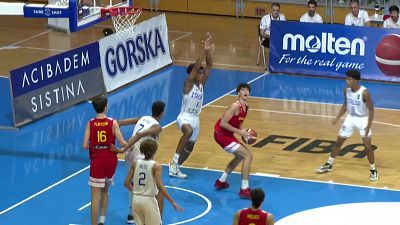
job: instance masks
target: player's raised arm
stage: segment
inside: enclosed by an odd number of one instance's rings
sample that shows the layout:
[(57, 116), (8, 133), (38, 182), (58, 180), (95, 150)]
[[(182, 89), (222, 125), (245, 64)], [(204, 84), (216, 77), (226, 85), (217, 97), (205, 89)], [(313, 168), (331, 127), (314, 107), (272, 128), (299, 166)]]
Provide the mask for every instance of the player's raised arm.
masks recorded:
[(212, 66), (212, 62), (211, 51), (214, 47), (214, 44), (210, 41), (212, 41), (212, 37), (210, 33), (207, 32), (206, 37), (206, 39), (204, 43), (205, 46), (204, 47), (206, 56), (206, 67), (204, 72), (203, 85), (205, 85), (206, 81), (207, 81), (209, 76), (211, 72)]

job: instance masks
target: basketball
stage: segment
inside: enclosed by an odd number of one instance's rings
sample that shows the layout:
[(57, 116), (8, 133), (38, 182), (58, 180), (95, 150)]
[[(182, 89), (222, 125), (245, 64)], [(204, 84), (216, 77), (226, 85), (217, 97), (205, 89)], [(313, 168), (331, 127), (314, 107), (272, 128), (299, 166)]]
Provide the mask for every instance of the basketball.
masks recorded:
[(251, 138), (250, 136), (250, 138), (246, 138), (242, 137), (243, 142), (250, 145), (256, 142), (257, 138), (257, 133), (252, 129), (246, 129), (246, 132), (250, 133)]
[(400, 77), (400, 35), (396, 34), (390, 34), (383, 38), (379, 43), (376, 49), (376, 62), (379, 68), (385, 75), (389, 76), (393, 76)]

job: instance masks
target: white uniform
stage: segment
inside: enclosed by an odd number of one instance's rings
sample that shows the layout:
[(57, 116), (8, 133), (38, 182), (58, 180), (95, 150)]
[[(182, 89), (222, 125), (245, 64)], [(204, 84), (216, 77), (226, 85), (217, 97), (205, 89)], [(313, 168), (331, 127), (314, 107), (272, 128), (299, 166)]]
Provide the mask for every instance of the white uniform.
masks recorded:
[(400, 29), (400, 18), (396, 21), (398, 22), (394, 22), (392, 18), (390, 17), (388, 18), (384, 21), (383, 26), (385, 28), (395, 28)]
[(262, 17), (260, 24), (260, 29), (263, 30), (265, 29), (265, 33), (269, 36), (270, 36), (271, 22), (273, 20), (287, 21), (286, 20), (285, 15), (280, 13), (278, 17), (276, 19), (272, 17), (272, 14), (268, 14)]
[[(130, 166), (133, 161), (137, 161), (139, 159), (144, 159), (144, 155), (140, 153), (140, 146), (143, 141), (147, 139), (152, 139), (156, 141), (160, 140), (158, 135), (155, 137), (148, 136), (142, 138), (132, 147), (127, 151), (126, 150), (125, 158), (129, 168), (130, 168)], [(150, 128), (154, 125), (159, 125), (159, 123), (157, 120), (150, 116), (144, 116), (139, 119), (139, 120), (135, 126), (135, 127), (132, 133), (132, 137), (136, 135), (137, 133), (141, 132)]]
[[(348, 113), (342, 126), (339, 132), (339, 136), (343, 138), (349, 138), (353, 133), (354, 129), (358, 129), (361, 137), (365, 137), (365, 129), (368, 124), (368, 118), (369, 112), (366, 103), (364, 102), (363, 93), (366, 89), (364, 86), (361, 86), (358, 91), (354, 92), (349, 88), (346, 89), (346, 93), (347, 109)], [(371, 128), (368, 135), (369, 136), (373, 135), (372, 134)]]
[(357, 17), (354, 17), (352, 13), (350, 12), (345, 18), (345, 25), (358, 26), (365, 26), (366, 23), (370, 21), (370, 19), (366, 10), (364, 10), (360, 9)]
[(180, 114), (178, 115), (177, 120), (178, 127), (181, 129), (184, 124), (188, 124), (192, 127), (193, 131), (192, 135), (189, 140), (190, 141), (194, 142), (197, 140), (199, 133), (199, 115), (201, 111), (203, 103), (204, 93), (203, 86), (201, 83), (198, 87), (195, 83), (193, 87), (188, 94), (184, 94), (183, 97)]
[(308, 12), (304, 14), (303, 14), (300, 19), (300, 22), (313, 23), (323, 23), (323, 20), (321, 16), (317, 13), (315, 13), (313, 17), (310, 17), (308, 13)]
[(158, 189), (156, 185), (156, 181), (153, 175), (153, 168), (156, 163), (154, 160), (145, 160), (139, 159), (136, 164), (134, 175), (133, 196), (133, 214), (135, 221), (137, 225), (161, 225), (161, 216), (156, 197), (158, 193)]

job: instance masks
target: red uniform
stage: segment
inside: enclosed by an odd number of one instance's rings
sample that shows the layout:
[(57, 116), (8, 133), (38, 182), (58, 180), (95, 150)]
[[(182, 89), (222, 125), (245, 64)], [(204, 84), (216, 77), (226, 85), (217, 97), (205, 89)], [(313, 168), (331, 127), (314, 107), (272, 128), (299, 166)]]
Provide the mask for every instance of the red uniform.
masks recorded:
[(267, 217), (268, 213), (262, 210), (254, 210), (250, 208), (240, 210), (239, 221), (238, 225), (266, 225), (267, 223)]
[(101, 119), (93, 118), (89, 123), (90, 127), (89, 148), (89, 153), (91, 161), (90, 165), (90, 178), (89, 185), (96, 187), (104, 187), (106, 182), (106, 181), (111, 182), (113, 181), (113, 177), (116, 169), (118, 159), (116, 154), (110, 148), (111, 144), (115, 144), (115, 136), (113, 132), (113, 118), (105, 118)]
[[(215, 128), (214, 137), (217, 143), (225, 150), (231, 153), (232, 153), (240, 147), (241, 143), (237, 140), (232, 132), (223, 128), (220, 126), (221, 118), (220, 118), (215, 125)], [(232, 117), (228, 122), (230, 125), (238, 129), (241, 129), (242, 124), (245, 119), (247, 115), (248, 107), (246, 106), (242, 106), (238, 100), (234, 103), (239, 104), (240, 108), (239, 114), (237, 115), (232, 116)]]

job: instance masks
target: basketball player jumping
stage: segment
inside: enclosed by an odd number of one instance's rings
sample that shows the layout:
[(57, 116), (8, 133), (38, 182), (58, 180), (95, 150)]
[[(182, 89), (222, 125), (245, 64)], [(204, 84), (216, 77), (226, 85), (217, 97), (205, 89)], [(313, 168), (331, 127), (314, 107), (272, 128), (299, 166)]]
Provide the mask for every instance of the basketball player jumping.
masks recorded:
[(316, 169), (316, 173), (323, 173), (332, 171), (332, 166), (335, 158), (338, 154), (345, 140), (350, 137), (355, 129), (359, 130), (360, 135), (362, 138), (370, 165), (370, 180), (373, 181), (378, 180), (378, 172), (375, 166), (375, 158), (371, 143), (371, 127), (374, 115), (374, 109), (372, 100), (369, 93), (365, 87), (359, 84), (361, 77), (359, 70), (350, 70), (346, 72), (346, 79), (347, 87), (344, 91), (344, 102), (337, 116), (332, 122), (334, 125), (346, 112), (349, 112), (339, 132), (336, 142), (334, 143), (332, 151), (326, 163), (320, 167)]
[[(183, 134), (180, 139), (174, 156), (169, 165), (169, 175), (174, 177), (183, 178), (187, 178), (187, 174), (182, 173), (180, 170), (180, 165), (182, 165), (191, 153), (197, 140), (199, 133), (199, 115), (202, 108), (204, 93), (204, 86), (210, 74), (212, 66), (211, 55), (211, 51), (214, 46), (212, 43), (212, 36), (207, 31), (204, 43), (204, 49), (195, 63), (191, 64), (187, 67), (187, 72), (189, 75), (185, 81), (183, 91), (183, 96), (180, 114), (177, 116), (177, 123)], [(205, 56), (206, 60), (206, 66), (204, 70), (202, 63)]]
[(217, 190), (228, 188), (229, 186), (228, 182), (226, 181), (229, 174), (243, 161), (242, 166), (242, 182), (239, 194), (241, 198), (251, 198), (251, 190), (249, 187), (249, 175), (253, 156), (251, 152), (235, 138), (234, 133), (238, 134), (243, 137), (249, 139), (250, 135), (246, 130), (242, 129), (242, 125), (247, 115), (248, 107), (247, 100), (250, 94), (250, 86), (246, 83), (240, 83), (237, 88), (236, 91), (239, 96), (239, 99), (230, 105), (226, 110), (221, 118), (217, 122), (215, 125), (214, 137), (217, 143), (226, 151), (234, 155), (234, 157), (228, 164), (225, 170), (219, 179), (217, 179), (214, 186)]

